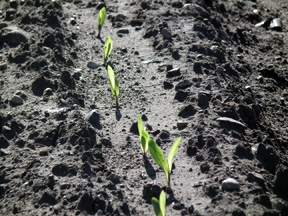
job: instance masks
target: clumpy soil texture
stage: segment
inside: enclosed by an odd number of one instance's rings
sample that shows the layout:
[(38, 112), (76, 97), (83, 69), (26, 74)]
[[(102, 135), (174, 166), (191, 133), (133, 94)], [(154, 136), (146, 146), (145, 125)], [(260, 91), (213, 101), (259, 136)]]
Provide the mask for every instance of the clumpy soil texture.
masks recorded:
[[(168, 216), (176, 215), (215, 216), (231, 215), (236, 216), (261, 216), (288, 215), (288, 83), (287, 62), (288, 38), (287, 1), (241, 0), (185, 0), (181, 1), (149, 0), (125, 0), (111, 1), (81, 0), (9, 0), (0, 2), (0, 215), (154, 215), (151, 197), (158, 197), (162, 189), (166, 191), (166, 211)], [(171, 190), (167, 188), (166, 176), (149, 154), (143, 160), (137, 126), (137, 115), (142, 117), (144, 125), (150, 136), (167, 155), (174, 141), (181, 136), (182, 140), (175, 158), (171, 178)], [(120, 92), (118, 108), (112, 95), (107, 72), (104, 66), (103, 46), (108, 34), (113, 39), (113, 48), (109, 61), (118, 77)], [(104, 5), (107, 9), (107, 15), (100, 37), (98, 39), (97, 14)]]

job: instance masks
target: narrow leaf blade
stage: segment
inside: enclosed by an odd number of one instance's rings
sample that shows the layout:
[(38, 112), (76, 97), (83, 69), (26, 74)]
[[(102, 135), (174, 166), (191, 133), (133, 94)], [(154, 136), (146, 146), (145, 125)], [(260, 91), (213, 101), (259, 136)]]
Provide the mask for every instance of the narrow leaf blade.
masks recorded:
[(146, 152), (147, 154), (148, 149), (149, 135), (147, 131), (143, 130), (141, 134), (141, 144), (142, 150), (145, 156)]
[(160, 194), (159, 200), (159, 204), (162, 215), (163, 216), (167, 215), (166, 214), (166, 201), (165, 192), (162, 190)]
[(111, 89), (111, 90), (114, 96), (115, 88), (115, 75), (113, 70), (111, 66), (109, 64), (107, 68), (108, 72), (109, 78)]
[(165, 172), (167, 178), (168, 170), (168, 165), (166, 160), (161, 150), (157, 144), (151, 139), (150, 139), (148, 143), (149, 147), (149, 151), (151, 155), (151, 156), (155, 162), (155, 163), (159, 165), (164, 172)]
[(144, 155), (146, 153), (145, 150), (146, 140), (144, 136), (141, 136), (141, 149)]
[(153, 206), (154, 210), (156, 216), (162, 216), (162, 215), (159, 204), (159, 200), (157, 198), (153, 197), (151, 201)]
[(141, 140), (141, 134), (143, 130), (143, 126), (141, 117), (140, 116), (139, 114), (138, 116), (138, 130), (140, 138)]
[(99, 11), (98, 16), (98, 37), (100, 37), (102, 27), (104, 23), (106, 16), (106, 8), (104, 7)]
[(101, 18), (101, 23), (100, 21), (101, 26), (103, 26), (106, 16), (106, 8), (104, 7), (100, 10)]
[(169, 154), (167, 160), (169, 169), (169, 173), (171, 173), (172, 169), (173, 161), (174, 157), (178, 150), (179, 144), (180, 146), (181, 138), (180, 136), (174, 143), (171, 148), (169, 152)]
[(98, 15), (98, 26), (101, 26), (101, 22), (102, 24), (101, 19), (101, 10)]
[(105, 42), (104, 49), (104, 59), (106, 62), (111, 53), (113, 46), (113, 42), (111, 38), (109, 37), (111, 36), (108, 36)]
[(144, 153), (146, 154), (148, 150), (148, 144), (149, 140), (150, 136), (149, 138), (149, 133), (148, 132), (144, 130), (142, 134), (143, 138), (144, 136), (145, 138)]
[(115, 96), (116, 104), (118, 102), (119, 92), (119, 83), (117, 78), (115, 75)]

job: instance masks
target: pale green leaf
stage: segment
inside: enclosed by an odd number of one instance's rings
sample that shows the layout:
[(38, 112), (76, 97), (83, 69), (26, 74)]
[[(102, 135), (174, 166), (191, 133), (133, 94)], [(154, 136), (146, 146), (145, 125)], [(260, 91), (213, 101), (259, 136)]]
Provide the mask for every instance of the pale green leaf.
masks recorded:
[(111, 90), (114, 96), (114, 92), (116, 91), (114, 91), (115, 87), (115, 75), (113, 70), (111, 66), (109, 64), (107, 68), (107, 69), (109, 77), (110, 84), (111, 88)]
[(145, 142), (144, 153), (146, 154), (148, 150), (149, 135), (149, 133), (148, 132), (144, 130), (142, 134), (143, 137), (145, 137)]
[(144, 154), (145, 155), (147, 153), (148, 149), (149, 135), (147, 131), (143, 130), (142, 129), (141, 136), (141, 147)]
[(179, 137), (174, 143), (171, 148), (169, 152), (169, 154), (167, 160), (169, 169), (169, 173), (171, 173), (172, 169), (173, 161), (174, 157), (177, 152), (179, 145), (180, 145), (181, 137)]
[(149, 136), (148, 132), (144, 130), (142, 120), (140, 116), (138, 114), (138, 130), (141, 142), (141, 148), (144, 155), (146, 154), (148, 150), (148, 146)]
[(150, 139), (148, 143), (149, 147), (149, 151), (151, 156), (155, 162), (155, 163), (159, 165), (165, 173), (168, 181), (169, 173), (169, 171), (168, 164), (161, 150), (157, 144), (151, 139)]
[(114, 72), (111, 66), (109, 65), (108, 64), (107, 69), (109, 77), (110, 85), (112, 93), (115, 99), (116, 103), (118, 103), (119, 91), (119, 84)]
[(160, 194), (159, 201), (160, 210), (162, 214), (162, 216), (165, 216), (166, 214), (166, 201), (165, 192), (162, 190)]
[(99, 11), (98, 18), (98, 36), (96, 37), (100, 37), (101, 30), (105, 20), (106, 14), (106, 8), (104, 7)]
[(162, 215), (159, 204), (159, 200), (157, 198), (153, 197), (151, 201), (153, 206), (154, 210), (156, 216), (162, 216)]
[(144, 129), (143, 128), (142, 120), (139, 114), (138, 116), (138, 130), (140, 138), (141, 140), (141, 134)]
[(104, 61), (106, 62), (111, 53), (113, 46), (113, 42), (111, 38), (109, 37), (111, 36), (108, 36), (105, 42), (104, 49)]
[(144, 136), (141, 136), (141, 147), (143, 154), (145, 154), (145, 150), (146, 140)]
[(103, 26), (106, 16), (106, 8), (104, 7), (99, 11), (98, 18), (98, 26), (101, 25), (99, 26)]
[(116, 103), (118, 102), (119, 92), (119, 83), (117, 78), (115, 75), (115, 95), (114, 95)]

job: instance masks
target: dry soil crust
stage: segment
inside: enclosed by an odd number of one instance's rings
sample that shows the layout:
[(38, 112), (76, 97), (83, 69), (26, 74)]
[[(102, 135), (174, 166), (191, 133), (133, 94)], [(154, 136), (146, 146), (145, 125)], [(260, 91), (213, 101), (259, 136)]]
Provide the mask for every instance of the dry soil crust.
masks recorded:
[[(288, 163), (287, 156), (288, 140), (287, 109), (288, 99), (287, 48), (287, 3), (282, 2), (280, 7), (270, 2), (235, 0), (186, 0), (181, 1), (149, 0), (124, 0), (103, 2), (92, 0), (65, 0), (61, 1), (41, 0), (26, 0), (22, 1), (1, 1), (0, 7), (0, 215), (153, 215), (152, 197), (158, 197), (162, 189), (166, 190), (167, 206), (167, 215), (239, 216), (252, 215), (288, 215)], [(151, 138), (155, 140), (166, 155), (174, 141), (181, 135), (182, 140), (175, 158), (171, 182), (172, 190), (167, 190), (165, 175), (148, 154), (146, 159), (142, 158), (136, 121), (140, 114)], [(120, 106), (116, 108), (110, 89), (108, 75), (103, 64), (103, 45), (109, 34), (115, 44), (108, 62), (117, 74), (120, 85)], [(97, 14), (104, 5), (108, 9), (100, 40), (97, 36)], [(270, 26), (274, 18), (282, 18), (283, 27)], [(223, 181), (231, 178), (237, 181), (229, 188)]]

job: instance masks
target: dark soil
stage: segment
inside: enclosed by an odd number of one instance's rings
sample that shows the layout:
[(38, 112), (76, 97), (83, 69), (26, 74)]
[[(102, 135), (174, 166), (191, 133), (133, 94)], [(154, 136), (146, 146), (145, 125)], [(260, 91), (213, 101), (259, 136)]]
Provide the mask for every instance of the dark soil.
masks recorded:
[[(288, 215), (288, 68), (287, 1), (241, 0), (172, 0), (125, 0), (100, 2), (95, 0), (8, 0), (0, 2), (0, 215), (154, 215), (151, 198), (158, 197), (163, 188), (166, 192), (167, 215), (221, 216), (225, 215), (242, 216), (261, 216)], [(171, 179), (171, 190), (167, 189), (166, 176), (148, 154), (145, 160), (142, 156), (137, 126), (137, 115), (142, 116), (143, 122), (152, 139), (156, 141), (166, 156), (175, 140), (181, 135), (182, 140), (174, 161), (174, 167)], [(116, 107), (110, 88), (107, 71), (103, 65), (103, 47), (108, 34), (114, 42), (109, 62), (118, 76), (120, 90), (119, 107)], [(97, 16), (100, 9), (106, 5), (107, 17), (102, 29), (101, 38), (97, 38)], [(227, 187), (226, 180), (231, 178), (237, 181), (232, 187)], [(273, 25), (275, 18), (281, 18), (282, 26)]]

